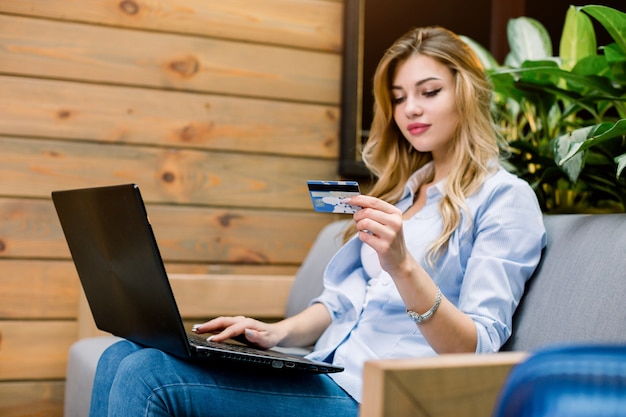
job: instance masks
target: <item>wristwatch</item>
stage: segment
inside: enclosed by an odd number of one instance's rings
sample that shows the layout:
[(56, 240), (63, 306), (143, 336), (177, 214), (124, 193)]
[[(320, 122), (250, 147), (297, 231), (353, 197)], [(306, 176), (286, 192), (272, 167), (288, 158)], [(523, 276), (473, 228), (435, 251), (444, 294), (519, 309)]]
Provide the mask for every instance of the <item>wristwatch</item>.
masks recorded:
[(437, 290), (437, 295), (436, 300), (434, 304), (428, 311), (423, 314), (420, 314), (414, 311), (407, 309), (406, 312), (411, 319), (416, 323), (421, 323), (431, 317), (437, 310), (442, 299), (442, 293), (439, 287)]

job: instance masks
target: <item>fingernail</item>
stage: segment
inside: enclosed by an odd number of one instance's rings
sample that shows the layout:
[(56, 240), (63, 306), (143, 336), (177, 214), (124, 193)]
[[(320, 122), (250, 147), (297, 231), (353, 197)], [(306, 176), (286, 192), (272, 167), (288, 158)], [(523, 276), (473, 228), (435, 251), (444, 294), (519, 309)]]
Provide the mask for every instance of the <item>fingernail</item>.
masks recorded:
[(202, 324), (194, 324), (192, 328), (192, 332), (196, 332), (201, 325)]
[(254, 334), (254, 332), (250, 329), (245, 329), (245, 333), (247, 337), (248, 336), (252, 337)]
[(207, 337), (206, 341), (211, 342), (214, 337), (214, 335)]

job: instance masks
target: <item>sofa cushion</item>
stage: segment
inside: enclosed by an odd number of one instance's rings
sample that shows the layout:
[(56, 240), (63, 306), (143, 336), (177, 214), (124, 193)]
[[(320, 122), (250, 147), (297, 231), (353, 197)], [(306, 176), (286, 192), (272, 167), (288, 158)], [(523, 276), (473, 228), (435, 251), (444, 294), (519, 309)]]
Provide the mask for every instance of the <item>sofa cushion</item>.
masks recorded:
[(342, 237), (344, 228), (351, 222), (351, 216), (349, 219), (341, 220), (331, 223), (321, 230), (304, 260), (295, 277), (294, 283), (291, 288), (287, 302), (285, 316), (288, 317), (295, 315), (309, 306), (311, 300), (320, 295), (323, 289), (323, 276), (326, 266), (334, 255), (339, 249), (343, 243)]
[(548, 243), (539, 266), (527, 284), (526, 292), (514, 316), (513, 325), (513, 334), (502, 350), (529, 351), (552, 344), (582, 342), (597, 343), (626, 343), (626, 309), (624, 305), (626, 298), (626, 214), (571, 215), (545, 215), (544, 220), (547, 232)]
[(91, 392), (96, 369), (99, 359), (104, 350), (114, 343), (122, 339), (112, 336), (100, 336), (80, 340), (73, 344), (69, 351), (65, 390), (64, 409), (64, 417), (85, 417), (89, 415)]

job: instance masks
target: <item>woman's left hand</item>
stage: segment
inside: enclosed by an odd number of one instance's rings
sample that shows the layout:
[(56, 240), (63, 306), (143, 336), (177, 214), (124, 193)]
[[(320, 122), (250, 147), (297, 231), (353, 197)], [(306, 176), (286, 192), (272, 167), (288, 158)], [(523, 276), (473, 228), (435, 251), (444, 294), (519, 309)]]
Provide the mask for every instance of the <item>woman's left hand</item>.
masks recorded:
[(377, 252), (382, 268), (392, 276), (406, 268), (411, 261), (411, 257), (406, 247), (403, 232), (403, 219), (402, 212), (395, 206), (375, 197), (361, 195), (350, 198), (347, 202), (352, 205), (363, 207), (353, 215), (360, 240), (369, 245)]

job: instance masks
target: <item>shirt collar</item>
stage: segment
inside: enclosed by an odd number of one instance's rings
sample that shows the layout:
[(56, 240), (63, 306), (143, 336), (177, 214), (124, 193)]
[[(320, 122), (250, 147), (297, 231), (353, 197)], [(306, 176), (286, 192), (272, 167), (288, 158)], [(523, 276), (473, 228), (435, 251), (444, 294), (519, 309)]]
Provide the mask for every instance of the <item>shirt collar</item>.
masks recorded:
[[(401, 201), (410, 196), (412, 201), (413, 200), (418, 189), (426, 180), (432, 176), (434, 168), (434, 161), (429, 161), (410, 176), (406, 183), (404, 192)], [(440, 194), (444, 194), (444, 189), (443, 187), (445, 178), (430, 187), (427, 194), (430, 196), (432, 192), (438, 191)]]

